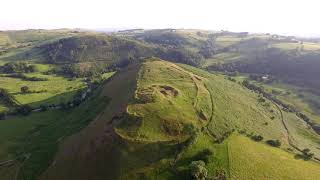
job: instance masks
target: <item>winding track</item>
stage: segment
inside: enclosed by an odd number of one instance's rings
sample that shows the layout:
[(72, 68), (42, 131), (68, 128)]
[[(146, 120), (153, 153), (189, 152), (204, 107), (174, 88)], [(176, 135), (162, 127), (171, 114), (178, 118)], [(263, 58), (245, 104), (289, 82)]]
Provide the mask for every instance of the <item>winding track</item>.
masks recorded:
[[(276, 107), (279, 111), (281, 116), (281, 121), (285, 129), (287, 136), (287, 140), (289, 145), (299, 152), (302, 153), (303, 153), (303, 149), (302, 151), (298, 146), (295, 145), (290, 137), (290, 133), (288, 128), (286, 124), (284, 119), (282, 110), (281, 109), (278, 104), (271, 100), (270, 100)], [(319, 162), (320, 160), (319, 158), (315, 157), (313, 158)]]

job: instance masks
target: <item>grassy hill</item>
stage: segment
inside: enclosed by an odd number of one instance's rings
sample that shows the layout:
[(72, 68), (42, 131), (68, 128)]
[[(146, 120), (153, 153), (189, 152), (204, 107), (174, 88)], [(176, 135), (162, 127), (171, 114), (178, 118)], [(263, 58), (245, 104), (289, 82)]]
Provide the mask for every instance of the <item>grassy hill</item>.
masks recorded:
[[(206, 67), (210, 70), (216, 70), (223, 71), (262, 74), (270, 74), (283, 81), (292, 85), (305, 86), (317, 92), (320, 86), (316, 78), (319, 74), (318, 70), (320, 66), (319, 61), (320, 53), (319, 55), (320, 46), (318, 43), (310, 42), (298, 39), (273, 35), (257, 36), (253, 35), (249, 35), (244, 38), (239, 39), (237, 36), (229, 36), (229, 41), (233, 41), (220, 53), (217, 53), (206, 61), (204, 67)], [(217, 38), (217, 44), (219, 44), (218, 39), (224, 36)]]
[[(200, 174), (213, 179), (315, 179), (319, 176), (320, 136), (314, 131), (320, 119), (318, 85), (318, 65), (319, 45), (308, 40), (267, 34), (256, 34), (180, 29), (145, 30), (141, 29), (122, 31), (107, 35), (100, 33), (61, 29), (48, 31), (44, 30), (9, 31), (0, 32), (0, 86), (21, 105), (27, 105), (37, 109), (41, 105), (59, 104), (42, 112), (33, 112), (27, 116), (8, 114), (4, 121), (0, 121), (0, 176), (4, 179), (134, 179), (191, 179)], [(89, 89), (94, 90), (91, 95), (78, 106), (74, 106), (74, 99)], [(0, 99), (0, 113), (12, 111), (15, 107), (11, 107), (4, 99)], [(20, 88), (28, 86), (29, 91), (24, 93)], [(255, 87), (251, 89), (244, 81)], [(265, 93), (271, 94), (268, 98)]]
[[(174, 64), (153, 58), (146, 60), (141, 64), (132, 64), (126, 69), (116, 75), (104, 88), (102, 95), (111, 97), (109, 104), (103, 112), (86, 128), (80, 132), (68, 138), (60, 147), (53, 164), (47, 169), (40, 179), (103, 179), (107, 177), (111, 179), (137, 179), (146, 178), (175, 179), (179, 178), (184, 179), (190, 177), (190, 165), (192, 161), (203, 159), (203, 152), (211, 151), (205, 156), (206, 166), (209, 176), (224, 176), (233, 179), (246, 179), (250, 177), (273, 178), (271, 179), (295, 178), (312, 179), (320, 173), (315, 169), (319, 167), (318, 163), (294, 159), (295, 155), (300, 152), (290, 145), (294, 144), (297, 148), (310, 148), (318, 156), (316, 149), (318, 136), (312, 130), (308, 129), (304, 122), (292, 113), (283, 112), (269, 101), (261, 102), (259, 95), (232, 81), (227, 80), (224, 76), (211, 74), (189, 66)], [(281, 141), (281, 148), (272, 147), (264, 143), (266, 140), (277, 139)], [(298, 168), (312, 170), (313, 174), (306, 176), (297, 176)], [(263, 141), (255, 142), (244, 136), (252, 137), (257, 134), (263, 136)], [(257, 168), (253, 164), (260, 164), (261, 159), (270, 159), (267, 164), (262, 164)], [(286, 163), (280, 164), (275, 159), (287, 158)], [(240, 144), (246, 144), (252, 148), (243, 149)], [(292, 167), (295, 172), (289, 173), (288, 167)], [(243, 169), (253, 174), (242, 174)], [(276, 173), (283, 170), (289, 174)], [(304, 134), (295, 131), (299, 129)], [(264, 171), (264, 167), (269, 169)], [(254, 154), (258, 154), (257, 158)]]
[(104, 61), (109, 64), (113, 63), (117, 61), (130, 59), (137, 58), (143, 56), (150, 56), (152, 52), (149, 47), (143, 44), (130, 40), (110, 36), (102, 35), (81, 35), (68, 38), (61, 39), (55, 42), (43, 45), (39, 48), (43, 51), (42, 53), (46, 58), (49, 63), (69, 63), (97, 61)]
[(63, 38), (74, 36), (78, 34), (85, 33), (77, 31), (67, 29), (47, 30), (32, 30), (11, 31), (0, 31), (0, 65), (6, 62), (15, 61), (19, 60), (22, 61), (28, 60), (31, 61), (35, 61), (40, 59), (39, 52), (35, 50), (35, 46), (36, 47), (42, 44), (47, 43)]

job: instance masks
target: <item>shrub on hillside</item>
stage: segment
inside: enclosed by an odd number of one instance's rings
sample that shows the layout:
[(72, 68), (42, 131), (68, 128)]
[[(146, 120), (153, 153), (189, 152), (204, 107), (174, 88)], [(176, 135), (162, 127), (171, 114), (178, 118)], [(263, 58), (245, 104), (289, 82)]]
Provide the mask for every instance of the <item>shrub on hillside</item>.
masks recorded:
[(205, 166), (205, 163), (202, 161), (192, 161), (189, 167), (190, 171), (190, 175), (192, 179), (197, 180), (204, 180), (206, 179), (208, 175), (208, 171)]
[(46, 111), (48, 110), (48, 106), (44, 104), (40, 105), (40, 111), (43, 111), (41, 112)]
[(236, 79), (229, 77), (228, 76), (228, 80), (233, 81), (231, 82), (236, 82)]
[(227, 176), (225, 170), (219, 169), (220, 170), (216, 170), (214, 176), (209, 178), (205, 178), (208, 180), (227, 180)]
[(267, 140), (266, 143), (274, 147), (280, 147), (281, 146), (281, 142), (278, 140)]
[(253, 135), (255, 136), (251, 136), (251, 139), (258, 142), (258, 141), (262, 141), (263, 139), (264, 138), (260, 135)]
[(24, 94), (29, 92), (29, 87), (27, 86), (23, 86), (19, 89), (22, 91), (20, 92)]
[(29, 115), (31, 113), (32, 109), (29, 105), (23, 105), (17, 108), (17, 112), (22, 115)]
[(314, 154), (312, 153), (311, 153), (310, 149), (306, 148), (302, 150), (302, 154), (298, 154), (294, 157), (302, 159), (307, 161), (313, 158)]

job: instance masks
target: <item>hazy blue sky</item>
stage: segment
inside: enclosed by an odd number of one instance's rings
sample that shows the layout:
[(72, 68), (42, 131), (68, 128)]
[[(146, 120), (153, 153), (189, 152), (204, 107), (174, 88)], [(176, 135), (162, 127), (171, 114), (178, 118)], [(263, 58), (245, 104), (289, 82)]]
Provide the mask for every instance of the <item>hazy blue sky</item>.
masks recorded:
[(0, 13), (0, 29), (17, 29), (40, 28), (88, 28), (92, 29), (99, 28), (193, 28), (219, 30), (262, 32), (283, 33), (299, 35), (320, 35), (320, 1), (318, 0), (49, 0), (1, 0), (0, 3), (1, 8)]

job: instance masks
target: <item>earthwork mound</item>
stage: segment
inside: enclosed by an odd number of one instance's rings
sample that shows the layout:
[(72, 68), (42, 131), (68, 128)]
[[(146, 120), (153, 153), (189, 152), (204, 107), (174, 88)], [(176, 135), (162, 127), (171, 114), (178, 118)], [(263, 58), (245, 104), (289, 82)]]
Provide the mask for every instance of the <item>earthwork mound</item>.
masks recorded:
[(174, 97), (178, 96), (179, 92), (174, 88), (170, 86), (164, 85), (153, 85), (152, 87), (156, 89), (162, 94), (167, 97)]

